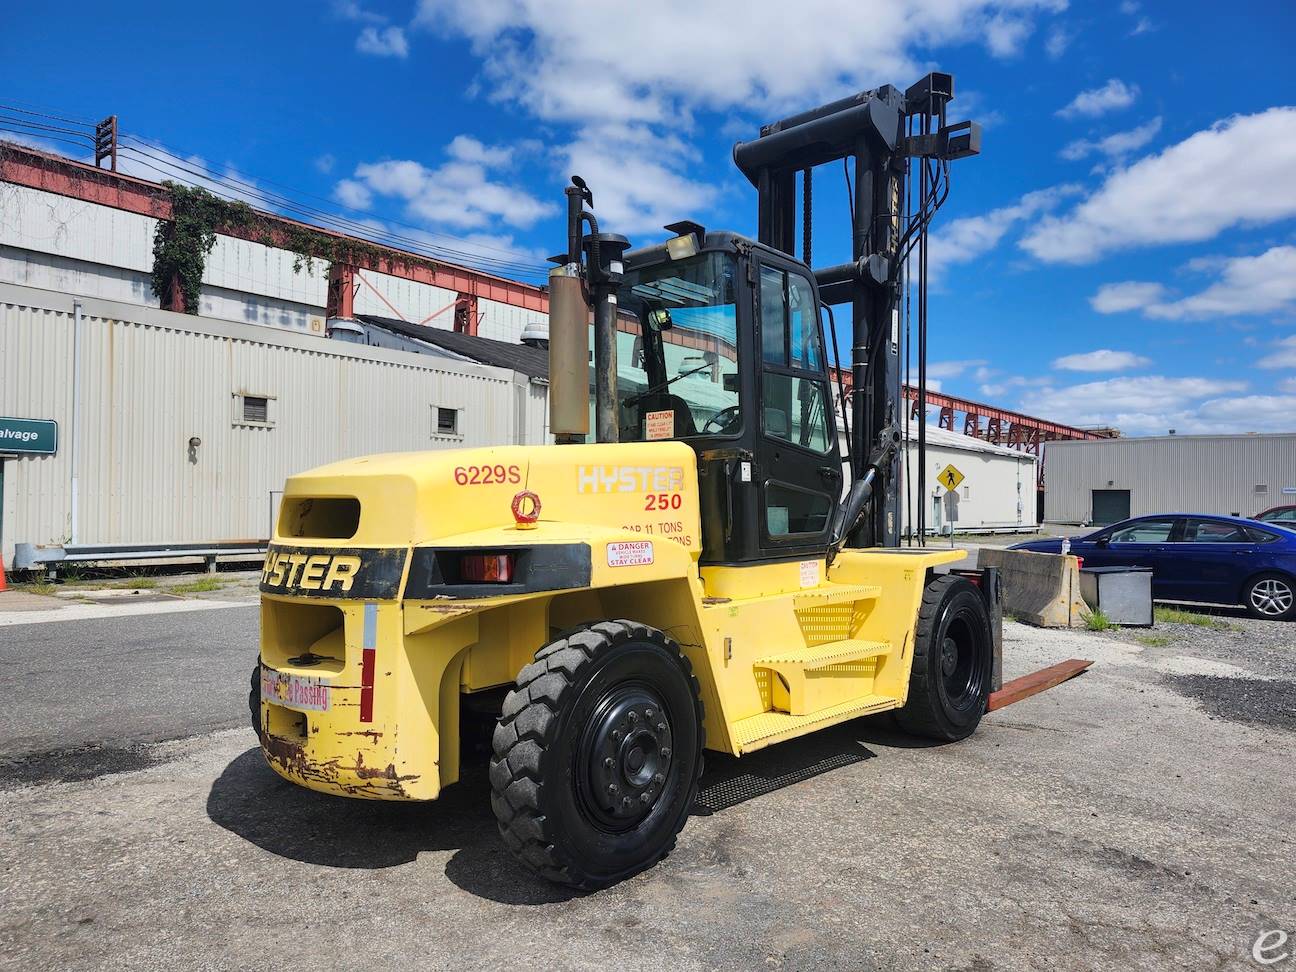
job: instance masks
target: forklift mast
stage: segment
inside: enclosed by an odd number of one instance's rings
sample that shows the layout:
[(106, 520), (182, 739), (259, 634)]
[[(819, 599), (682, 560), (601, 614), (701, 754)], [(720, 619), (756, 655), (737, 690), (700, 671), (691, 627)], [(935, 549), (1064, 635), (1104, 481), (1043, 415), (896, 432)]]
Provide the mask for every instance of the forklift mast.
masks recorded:
[[(919, 523), (925, 490), (925, 335), (926, 235), (931, 218), (949, 193), (948, 161), (979, 153), (981, 128), (975, 122), (946, 123), (946, 109), (954, 94), (952, 74), (932, 73), (903, 92), (889, 84), (765, 125), (757, 139), (734, 145), (733, 160), (758, 191), (758, 241), (795, 257), (797, 176), (802, 180), (803, 261), (813, 272), (825, 305), (851, 303), (851, 377), (847, 428), (853, 482), (873, 481), (858, 501), (873, 500), (849, 540), (851, 546), (898, 546), (900, 533), (901, 455), (897, 446), (906, 423), (901, 378), (900, 312), (907, 257), (918, 248)], [(846, 168), (851, 234), (851, 260), (840, 265), (815, 268), (812, 262), (812, 172), (816, 167), (841, 161)], [(917, 207), (909, 205), (912, 162), (920, 165)]]

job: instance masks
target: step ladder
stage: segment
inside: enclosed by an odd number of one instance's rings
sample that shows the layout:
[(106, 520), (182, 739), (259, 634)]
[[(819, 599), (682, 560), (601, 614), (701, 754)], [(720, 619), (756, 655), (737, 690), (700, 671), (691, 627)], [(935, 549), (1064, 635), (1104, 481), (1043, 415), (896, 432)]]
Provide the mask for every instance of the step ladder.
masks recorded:
[(891, 653), (889, 643), (850, 639), (816, 645), (786, 650), (755, 660), (753, 668), (770, 670), (775, 676), (772, 685), (772, 699), (775, 707), (795, 716), (809, 715), (841, 700), (841, 686), (831, 684), (836, 679), (849, 678), (851, 673), (826, 672), (822, 670), (835, 666), (850, 665)]

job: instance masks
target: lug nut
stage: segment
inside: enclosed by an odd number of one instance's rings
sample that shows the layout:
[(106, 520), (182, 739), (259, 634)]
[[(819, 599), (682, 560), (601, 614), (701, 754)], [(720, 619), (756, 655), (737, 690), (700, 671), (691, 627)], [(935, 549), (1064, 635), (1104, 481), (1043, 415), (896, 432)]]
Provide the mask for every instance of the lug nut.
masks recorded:
[(664, 782), (664, 777), (662, 773), (658, 773), (653, 775), (653, 782), (654, 782), (660, 785)]
[(671, 755), (671, 749), (668, 747), (663, 747), (661, 750), (661, 755), (665, 758), (669, 758)]
[(632, 804), (632, 800), (630, 796), (623, 797), (622, 803), (623, 807), (629, 808)]
[(663, 723), (657, 723), (656, 729), (658, 733), (665, 733), (667, 730), (667, 726)]
[(651, 708), (647, 708), (644, 713), (645, 719), (651, 720), (654, 716), (654, 710)]
[(613, 795), (619, 792), (619, 788), (616, 783), (612, 783), (608, 785), (608, 792)]
[(640, 802), (645, 805), (649, 804), (651, 801), (651, 795), (647, 792), (645, 792), (640, 795)]
[(606, 757), (603, 762), (604, 768), (610, 770), (614, 768), (615, 762), (612, 757)]
[(618, 742), (622, 739), (623, 735), (622, 731), (618, 729), (613, 731), (612, 736), (614, 740)]
[(632, 710), (629, 713), (628, 717), (631, 724), (637, 723), (639, 719), (638, 713)]

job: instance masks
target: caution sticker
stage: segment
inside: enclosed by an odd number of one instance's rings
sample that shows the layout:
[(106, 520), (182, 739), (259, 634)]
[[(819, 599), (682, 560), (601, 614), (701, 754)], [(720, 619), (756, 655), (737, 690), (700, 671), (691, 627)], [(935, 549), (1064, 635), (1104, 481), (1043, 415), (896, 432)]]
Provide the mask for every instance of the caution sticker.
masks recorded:
[(607, 543), (607, 563), (611, 567), (650, 565), (654, 562), (653, 541), (624, 541)]
[(800, 562), (800, 584), (802, 588), (809, 588), (819, 586), (820, 573), (820, 563), (816, 560)]
[(649, 411), (645, 415), (645, 440), (651, 440), (669, 439), (674, 437), (674, 410)]

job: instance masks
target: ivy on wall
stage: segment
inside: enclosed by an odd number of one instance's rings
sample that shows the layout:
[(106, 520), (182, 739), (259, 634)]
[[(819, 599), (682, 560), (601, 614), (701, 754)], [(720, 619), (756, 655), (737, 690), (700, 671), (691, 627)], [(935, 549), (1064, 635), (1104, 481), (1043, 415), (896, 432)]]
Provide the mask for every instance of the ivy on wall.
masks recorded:
[(266, 217), (244, 202), (224, 200), (203, 189), (167, 181), (162, 183), (171, 201), (172, 219), (159, 221), (154, 233), (152, 291), (166, 306), (173, 280), (178, 282), (186, 313), (197, 314), (206, 257), (213, 250), (217, 233), (233, 234), (294, 253), (293, 272), (314, 271), (314, 261), (376, 268), (384, 259), (394, 268), (408, 270), (417, 266), (436, 268), (434, 261), (399, 254), (387, 248), (361, 240), (336, 236)]

